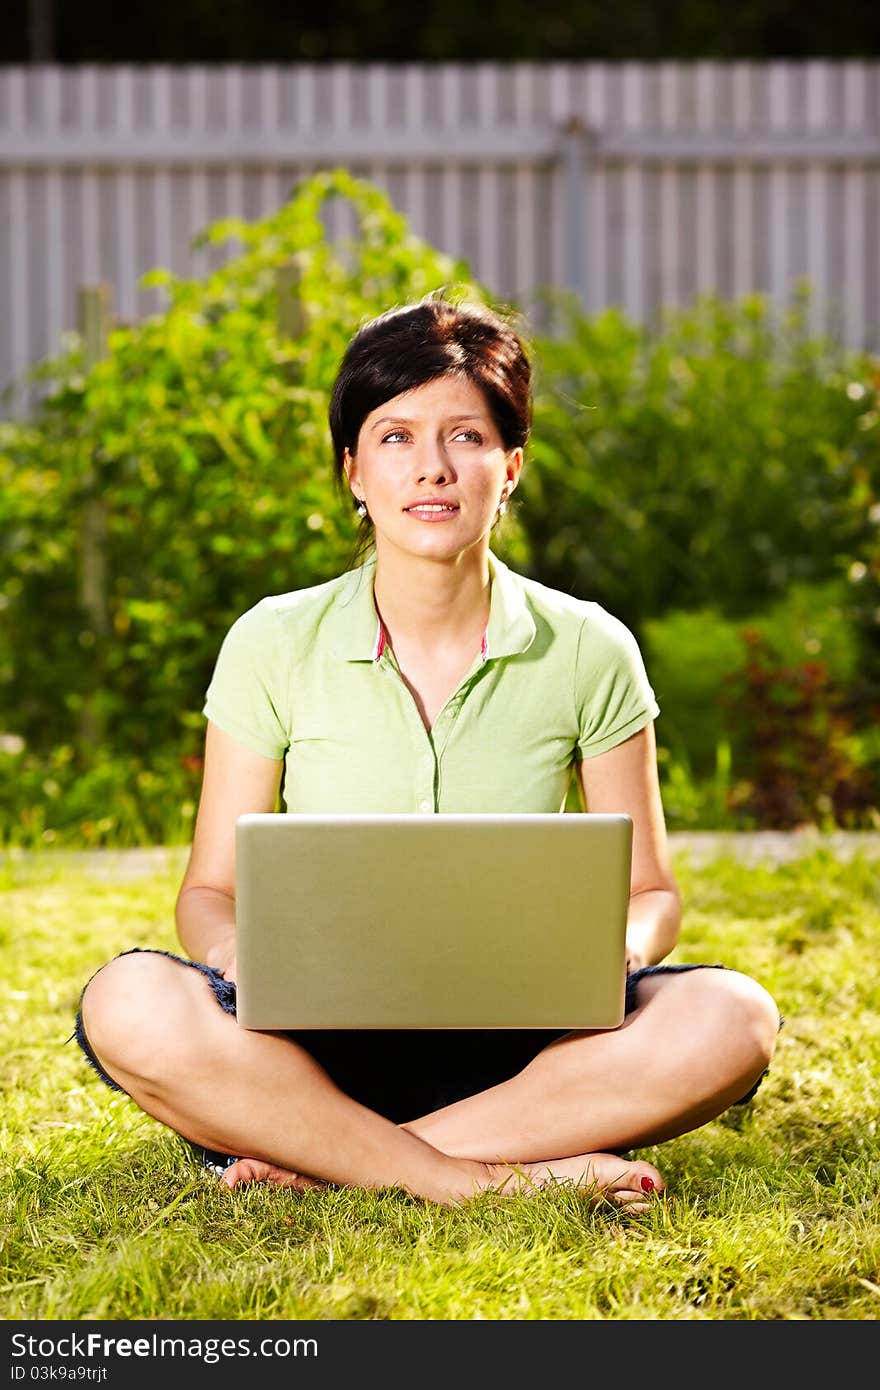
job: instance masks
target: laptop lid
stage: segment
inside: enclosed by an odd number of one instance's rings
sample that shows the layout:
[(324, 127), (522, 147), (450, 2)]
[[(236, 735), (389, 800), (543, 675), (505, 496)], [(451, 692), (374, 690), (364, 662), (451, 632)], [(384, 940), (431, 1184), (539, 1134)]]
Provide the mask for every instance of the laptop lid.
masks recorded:
[(630, 886), (632, 820), (623, 814), (298, 815), (250, 813), (236, 823), (237, 1014), (240, 1023), (250, 1029), (345, 1028), (605, 1028), (618, 1026), (624, 1017), (626, 923)]

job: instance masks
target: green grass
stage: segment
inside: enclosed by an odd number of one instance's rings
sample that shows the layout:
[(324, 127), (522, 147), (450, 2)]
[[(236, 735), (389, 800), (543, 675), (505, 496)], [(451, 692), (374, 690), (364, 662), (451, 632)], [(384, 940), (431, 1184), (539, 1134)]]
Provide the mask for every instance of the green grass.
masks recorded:
[(4, 977), (0, 1200), (0, 1315), (5, 1319), (327, 1319), (874, 1320), (880, 1312), (880, 1140), (877, 1129), (880, 1068), (880, 874), (870, 857), (842, 863), (821, 847), (787, 866), (746, 868), (727, 857), (705, 868), (677, 860), (685, 907), (683, 939), (673, 959), (722, 961), (757, 975), (774, 993), (786, 1018), (774, 1064), (754, 1102), (690, 1134), (641, 1153), (664, 1172), (669, 1194), (644, 1217), (626, 1218), (610, 1207), (592, 1208), (568, 1186), (517, 1199), (488, 1194), (453, 1212), (398, 1193), (332, 1189), (295, 1195), (259, 1187), (229, 1194), (194, 1163), (182, 1142), (98, 1082), (68, 1038), (81, 985), (107, 957), (133, 944), (175, 947), (171, 909), (184, 862), (175, 856), (126, 883), (59, 852), (8, 858), (0, 865), (0, 953)]

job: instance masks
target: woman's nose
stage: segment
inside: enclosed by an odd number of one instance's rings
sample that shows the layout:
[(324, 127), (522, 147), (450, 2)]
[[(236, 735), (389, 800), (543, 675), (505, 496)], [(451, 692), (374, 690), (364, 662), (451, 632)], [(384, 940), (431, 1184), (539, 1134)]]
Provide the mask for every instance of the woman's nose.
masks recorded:
[(438, 484), (449, 481), (452, 476), (452, 468), (446, 451), (442, 447), (432, 444), (425, 446), (416, 462), (416, 474), (419, 482), (431, 481)]
[(434, 468), (426, 468), (418, 472), (418, 482), (425, 482), (429, 481), (438, 484), (447, 482), (445, 471), (441, 464)]

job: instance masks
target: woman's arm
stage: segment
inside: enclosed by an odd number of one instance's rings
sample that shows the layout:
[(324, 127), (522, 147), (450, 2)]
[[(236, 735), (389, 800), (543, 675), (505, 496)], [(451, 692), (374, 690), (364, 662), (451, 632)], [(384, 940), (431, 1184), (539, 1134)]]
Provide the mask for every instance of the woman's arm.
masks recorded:
[(275, 811), (283, 762), (254, 753), (209, 721), (207, 726), (203, 780), (190, 858), (176, 901), (175, 916), (179, 939), (190, 957), (219, 969), (229, 979), (234, 979), (235, 951), (235, 823), (240, 814)]
[(627, 929), (627, 969), (631, 971), (661, 961), (673, 949), (679, 937), (681, 913), (680, 894), (671, 869), (665, 823), (659, 787), (653, 723), (614, 748), (591, 759), (584, 759), (579, 766), (580, 780), (586, 808), (589, 812), (629, 814), (634, 822), (630, 904)]

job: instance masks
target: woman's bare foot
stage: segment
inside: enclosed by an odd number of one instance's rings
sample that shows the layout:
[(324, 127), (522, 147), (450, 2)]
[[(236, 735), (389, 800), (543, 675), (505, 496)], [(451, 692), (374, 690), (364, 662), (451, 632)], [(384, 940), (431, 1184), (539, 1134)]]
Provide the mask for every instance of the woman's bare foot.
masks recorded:
[[(632, 1213), (648, 1211), (653, 1197), (664, 1191), (664, 1183), (657, 1169), (644, 1161), (630, 1162), (616, 1155), (601, 1153), (519, 1164), (475, 1164), (486, 1176), (472, 1183), (470, 1197), (486, 1190), (494, 1190), (509, 1196), (526, 1195), (557, 1183), (574, 1185), (597, 1204), (605, 1200)], [(241, 1158), (227, 1168), (220, 1178), (220, 1183), (231, 1189), (247, 1184), (264, 1182), (301, 1192), (313, 1187), (326, 1187), (327, 1183), (254, 1158)], [(454, 1206), (459, 1204), (450, 1193), (447, 1198), (440, 1198), (442, 1204)]]
[(326, 1187), (325, 1183), (302, 1174), (276, 1166), (261, 1160), (250, 1158), (239, 1158), (224, 1171), (220, 1178), (220, 1183), (232, 1189), (238, 1186), (263, 1182), (300, 1191), (313, 1187)]
[(642, 1161), (631, 1162), (619, 1156), (605, 1153), (595, 1153), (545, 1161), (506, 1165), (502, 1164), (487, 1165), (491, 1175), (491, 1187), (508, 1195), (524, 1195), (557, 1183), (572, 1184), (592, 1197), (595, 1202), (608, 1201), (630, 1212), (649, 1211), (651, 1199), (663, 1192), (665, 1185), (659, 1171), (649, 1163)]

